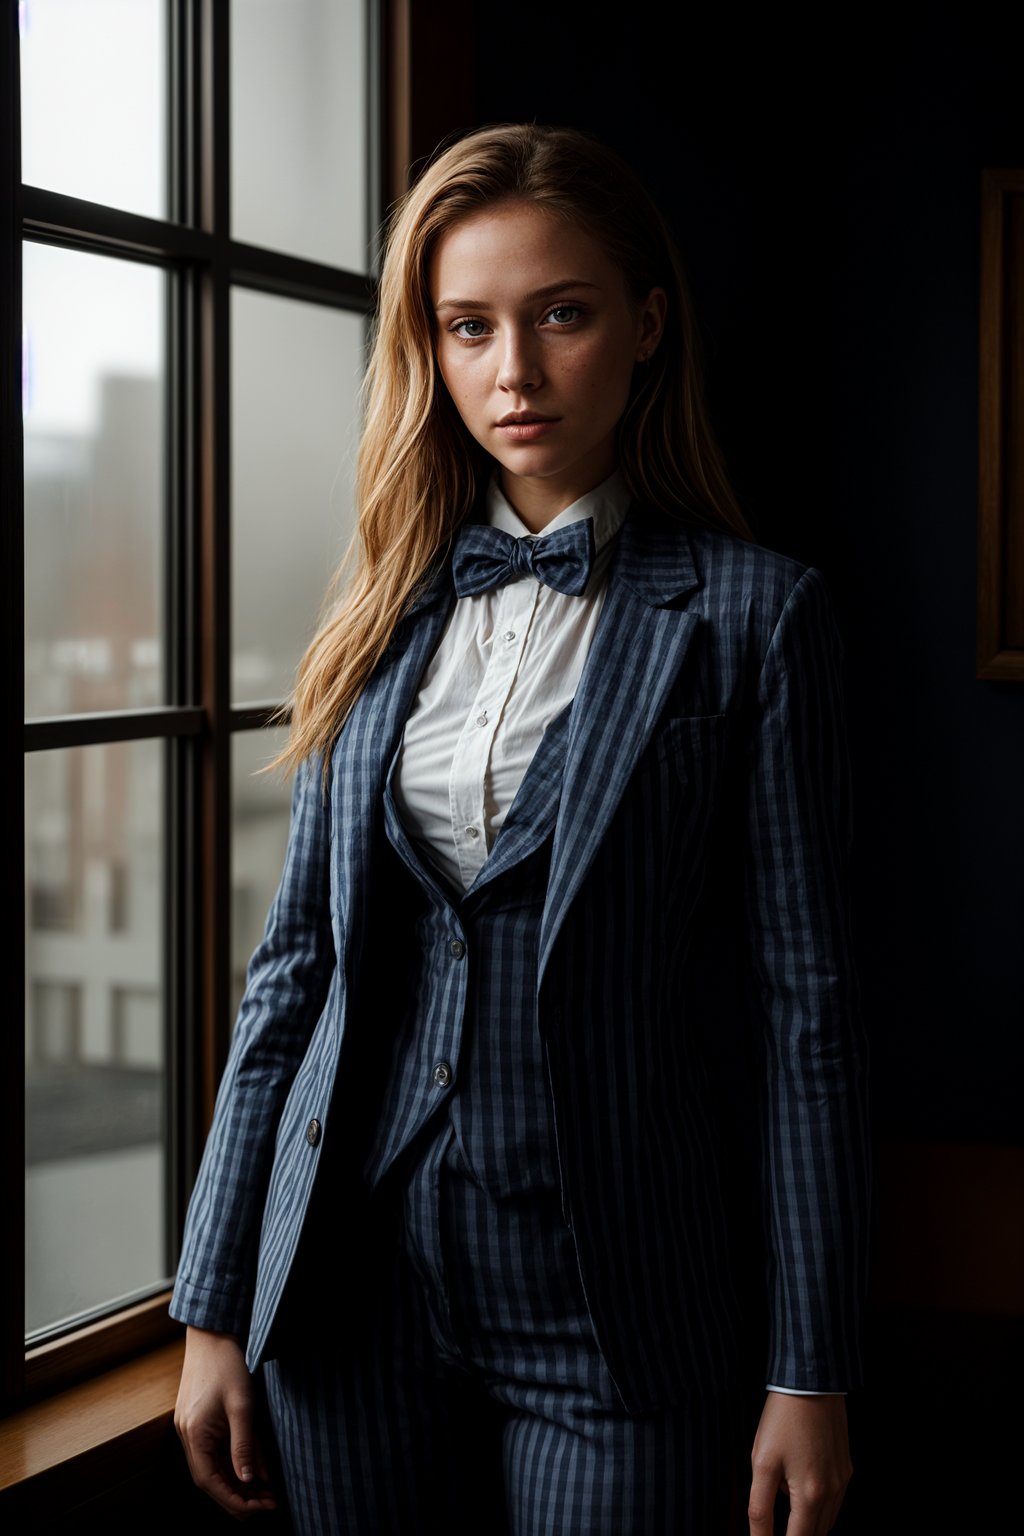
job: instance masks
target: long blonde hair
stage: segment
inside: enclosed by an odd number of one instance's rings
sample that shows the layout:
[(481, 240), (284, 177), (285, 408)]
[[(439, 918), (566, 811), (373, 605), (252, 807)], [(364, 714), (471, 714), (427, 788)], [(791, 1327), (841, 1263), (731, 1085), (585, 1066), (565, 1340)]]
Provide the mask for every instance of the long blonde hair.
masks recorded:
[(440, 377), (434, 354), (435, 323), (428, 288), (429, 262), (438, 242), (460, 219), (500, 200), (520, 199), (569, 219), (587, 231), (619, 267), (637, 304), (657, 285), (668, 294), (666, 328), (651, 361), (638, 367), (619, 431), (620, 468), (634, 497), (666, 514), (721, 526), (745, 538), (753, 537), (734, 497), (705, 411), (692, 302), (669, 229), (637, 176), (612, 150), (577, 129), (511, 123), (475, 130), (440, 151), (395, 208), (387, 230), (370, 356), (362, 391), (363, 426), (356, 466), (357, 533), (328, 590), (325, 618), (302, 658), (292, 699), (290, 738), (273, 765), (292, 769), (319, 752), (325, 775), (336, 735), (387, 646), (395, 626), (471, 511), (492, 463), (466, 431)]

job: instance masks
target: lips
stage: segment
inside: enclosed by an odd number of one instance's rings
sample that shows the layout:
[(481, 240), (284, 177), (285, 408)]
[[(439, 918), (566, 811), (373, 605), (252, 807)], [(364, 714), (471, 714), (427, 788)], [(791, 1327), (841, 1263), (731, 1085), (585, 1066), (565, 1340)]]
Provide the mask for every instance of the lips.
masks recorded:
[(496, 423), (496, 427), (506, 442), (511, 443), (529, 444), (547, 436), (558, 424), (561, 418), (548, 416), (536, 411), (526, 410), (515, 412), (509, 412)]
[(559, 418), (544, 417), (534, 413), (525, 413), (504, 418), (496, 425), (506, 443), (518, 443), (525, 444), (535, 442), (553, 432), (559, 423)]

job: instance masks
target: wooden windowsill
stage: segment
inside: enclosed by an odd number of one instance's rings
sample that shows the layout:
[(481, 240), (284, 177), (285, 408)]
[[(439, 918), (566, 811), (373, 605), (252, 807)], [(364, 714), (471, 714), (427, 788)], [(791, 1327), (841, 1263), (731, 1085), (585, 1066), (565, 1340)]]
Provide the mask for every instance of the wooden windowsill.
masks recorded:
[(0, 1524), (7, 1525), (11, 1515), (30, 1507), (35, 1511), (73, 1507), (94, 1490), (124, 1478), (126, 1466), (137, 1466), (158, 1458), (172, 1433), (173, 1411), (184, 1348), (183, 1337), (0, 1419)]

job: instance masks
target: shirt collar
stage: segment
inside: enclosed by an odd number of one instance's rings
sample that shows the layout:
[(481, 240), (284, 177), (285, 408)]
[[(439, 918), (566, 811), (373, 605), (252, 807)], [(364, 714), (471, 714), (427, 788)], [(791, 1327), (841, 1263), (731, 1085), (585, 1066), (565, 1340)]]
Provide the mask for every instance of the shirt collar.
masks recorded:
[(484, 521), (516, 537), (528, 536), (543, 537), (578, 520), (592, 517), (594, 521), (595, 548), (599, 549), (615, 535), (625, 520), (631, 498), (621, 471), (616, 470), (609, 478), (565, 508), (537, 535), (533, 535), (514, 510), (500, 488), (496, 474), (491, 476), (486, 495)]

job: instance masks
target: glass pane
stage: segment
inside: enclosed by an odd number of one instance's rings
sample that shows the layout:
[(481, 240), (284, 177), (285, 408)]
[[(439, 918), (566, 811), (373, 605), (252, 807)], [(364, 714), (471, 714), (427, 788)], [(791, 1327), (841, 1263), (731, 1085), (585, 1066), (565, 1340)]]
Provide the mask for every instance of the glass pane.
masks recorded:
[(278, 769), (268, 773), (258, 772), (283, 748), (287, 735), (285, 728), (236, 733), (232, 738), (232, 1015), (233, 1021), (243, 992), (249, 958), (263, 935), (266, 918), (282, 873), (289, 822), (291, 784)]
[(367, 80), (365, 0), (234, 0), (231, 10), (231, 172), (232, 233), (236, 239), (361, 272), (368, 269), (367, 200)]
[(362, 317), (237, 288), (232, 294), (233, 696), (237, 703), (274, 701), (285, 698), (293, 686), (296, 668), (321, 611), (329, 577), (344, 552), (354, 526), (352, 483), (358, 428), (358, 394), (364, 363), (364, 322)]
[(26, 711), (30, 716), (137, 707), (164, 702), (161, 641), (161, 537), (165, 458), (163, 422), (165, 398), (164, 322), (167, 278), (163, 271), (141, 264), (36, 244), (26, 244), (24, 264), (24, 366)]
[(20, 0), (23, 179), (29, 184), (154, 217), (166, 217), (167, 20), (166, 0)]
[(26, 1331), (30, 1334), (162, 1281), (168, 1268), (164, 1244), (165, 1137), (163, 1099), (165, 1055), (162, 1019), (163, 742), (145, 741), (32, 754), (28, 764), (26, 820), (26, 1161)]

